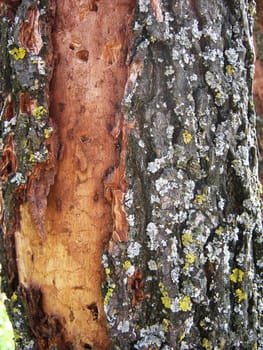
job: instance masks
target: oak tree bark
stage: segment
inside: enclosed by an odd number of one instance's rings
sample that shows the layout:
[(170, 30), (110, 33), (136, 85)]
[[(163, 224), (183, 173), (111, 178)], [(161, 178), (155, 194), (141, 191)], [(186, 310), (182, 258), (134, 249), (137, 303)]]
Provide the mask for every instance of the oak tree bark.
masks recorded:
[(8, 297), (8, 309), (14, 328), (17, 349), (259, 349), (263, 347), (262, 318), (262, 230), (260, 192), (252, 85), (254, 69), (253, 30), (255, 1), (181, 0), (85, 0), (23, 0), (1, 2), (1, 75), (0, 79), (2, 138), (2, 199), (1, 222), (2, 286)]

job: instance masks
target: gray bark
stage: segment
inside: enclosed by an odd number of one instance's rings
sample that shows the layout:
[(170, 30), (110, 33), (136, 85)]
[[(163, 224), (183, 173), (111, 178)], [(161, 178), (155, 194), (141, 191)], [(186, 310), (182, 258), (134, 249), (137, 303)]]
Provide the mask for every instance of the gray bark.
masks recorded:
[[(110, 296), (106, 306), (111, 333), (115, 349), (253, 349), (262, 347), (261, 288), (260, 267), (262, 263), (260, 202), (257, 172), (257, 151), (255, 131), (255, 116), (251, 92), (253, 72), (252, 20), (255, 4), (251, 1), (164, 1), (160, 4), (164, 19), (158, 23), (148, 1), (139, 1), (138, 11), (135, 20), (136, 43), (134, 60), (143, 58), (144, 68), (134, 88), (124, 99), (127, 120), (135, 120), (135, 126), (130, 135), (128, 144), (127, 167), (129, 188), (126, 197), (126, 205), (130, 227), (128, 244), (116, 246), (111, 254), (105, 254), (104, 265), (107, 269), (106, 294)], [(142, 274), (133, 282), (135, 270), (141, 270)], [(131, 307), (131, 298), (135, 299), (138, 293), (136, 306)], [(144, 284), (143, 296), (137, 291)]]
[[(260, 187), (258, 176), (257, 149), (255, 130), (255, 115), (252, 97), (253, 59), (252, 26), (255, 9), (254, 1), (244, 0), (239, 1), (199, 0), (184, 1), (168, 0), (161, 1), (139, 0), (134, 19), (134, 42), (127, 59), (131, 69), (123, 102), (123, 112), (130, 129), (128, 139), (126, 168), (129, 187), (124, 201), (129, 223), (129, 241), (116, 244), (104, 253), (102, 261), (106, 276), (103, 286), (104, 302), (113, 349), (263, 349), (262, 314), (262, 235)], [(31, 120), (17, 119), (14, 125), (3, 120), (3, 143), (7, 145), (10, 129), (19, 153), (16, 173), (9, 172), (12, 163), (6, 168), (3, 177), (3, 191), (5, 211), (3, 223), (8, 233), (1, 242), (6, 257), (3, 261), (3, 287), (9, 298), (9, 309), (17, 335), (17, 349), (36, 349), (34, 335), (27, 330), (28, 317), (23, 323), (23, 314), (31, 313), (31, 322), (34, 310), (24, 311), (19, 297), (13, 236), (19, 218), (13, 216), (14, 206), (23, 201), (21, 189), (32, 166), (31, 152), (46, 160), (44, 127), (48, 131), (51, 124), (46, 114), (45, 125), (41, 127)], [(8, 51), (17, 46), (16, 22), (4, 20), (1, 24), (1, 106), (4, 112), (6, 96), (11, 93), (14, 99), (21, 90), (35, 94), (41, 106), (48, 110), (47, 95), (43, 93), (49, 83), (51, 71), (40, 74), (38, 88), (33, 84), (39, 71), (35, 71), (31, 61), (12, 60)], [(23, 14), (29, 6), (40, 6), (46, 27), (50, 26), (45, 1), (23, 1), (17, 12), (17, 18), (23, 19)], [(23, 140), (30, 125), (32, 131), (28, 149), (23, 149)], [(43, 53), (44, 61), (49, 44), (49, 29), (47, 29)], [(43, 325), (56, 333), (56, 327), (44, 322), (45, 316), (42, 312)], [(37, 295), (33, 305), (41, 309), (41, 296)], [(15, 38), (11, 46), (7, 46), (8, 38)]]

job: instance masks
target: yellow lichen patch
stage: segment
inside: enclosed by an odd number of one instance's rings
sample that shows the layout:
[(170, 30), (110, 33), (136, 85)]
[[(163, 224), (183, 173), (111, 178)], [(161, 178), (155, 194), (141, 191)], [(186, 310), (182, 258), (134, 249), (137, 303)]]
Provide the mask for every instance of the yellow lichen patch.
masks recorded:
[(162, 282), (159, 282), (158, 286), (159, 286), (160, 291), (162, 295), (161, 299), (162, 303), (163, 304), (165, 308), (170, 309), (171, 309), (171, 299), (168, 295), (168, 291), (167, 290)]
[(185, 312), (187, 311), (191, 311), (192, 307), (192, 305), (191, 300), (189, 296), (184, 296), (180, 299), (179, 303), (180, 309)]
[(222, 226), (220, 226), (215, 230), (215, 234), (217, 234), (219, 236), (223, 233), (224, 229)]
[(114, 283), (112, 286), (108, 288), (107, 292), (104, 299), (104, 304), (105, 306), (108, 305), (109, 299), (112, 297), (115, 287), (116, 289), (116, 285)]
[(246, 299), (247, 297), (246, 291), (245, 293), (242, 289), (238, 288), (240, 289), (236, 289), (235, 293), (238, 300), (238, 302), (242, 302), (241, 301)]
[(256, 8), (255, 4), (251, 3), (250, 5), (249, 3), (248, 10), (248, 11), (251, 17), (254, 17), (255, 16), (257, 11), (256, 12)]
[(241, 270), (237, 268), (236, 268), (234, 269), (233, 269), (231, 274), (230, 276), (230, 280), (235, 283), (240, 282), (243, 280), (244, 272)]
[(123, 268), (127, 271), (132, 265), (130, 261), (128, 260), (126, 260), (123, 264)]
[(14, 292), (11, 297), (11, 301), (14, 302), (18, 301), (17, 300), (17, 294)]
[(185, 144), (189, 144), (192, 140), (192, 135), (187, 131), (185, 131), (185, 133), (184, 131), (182, 135), (183, 139), (183, 140)]
[(204, 328), (205, 324), (204, 320), (201, 320), (199, 324), (200, 326), (200, 327)]
[(212, 345), (210, 341), (206, 338), (203, 338), (202, 341), (202, 347), (207, 350), (212, 350)]
[(44, 116), (47, 112), (46, 108), (43, 106), (39, 106), (35, 108), (32, 114), (36, 119), (41, 119), (42, 116), (43, 118), (43, 114)]
[(105, 271), (106, 275), (109, 276), (111, 272), (110, 268), (106, 268)]
[(195, 200), (195, 202), (199, 205), (203, 204), (206, 200), (206, 194), (198, 194), (200, 195), (196, 195)]
[(181, 343), (184, 339), (186, 334), (185, 333), (184, 331), (180, 336), (179, 339), (179, 343)]
[(163, 318), (162, 322), (163, 330), (164, 332), (168, 332), (168, 330), (170, 322), (168, 319), (164, 318)]
[(37, 161), (36, 157), (32, 152), (29, 157), (29, 162), (32, 162), (33, 163)]
[(20, 48), (13, 48), (13, 49), (9, 51), (10, 55), (14, 57), (15, 60), (19, 60), (24, 58), (26, 54), (26, 52), (24, 48), (22, 47), (18, 47)]
[(150, 37), (150, 41), (151, 43), (155, 43), (156, 39), (152, 34)]
[(183, 234), (182, 237), (182, 243), (184, 247), (185, 245), (185, 248), (188, 244), (193, 243), (192, 233), (191, 232), (187, 232)]
[(228, 65), (224, 68), (226, 69), (226, 73), (231, 76), (234, 74), (235, 70), (232, 65)]
[(44, 131), (44, 136), (46, 139), (50, 137), (53, 131), (53, 129), (51, 128), (45, 128)]
[(187, 253), (185, 257), (188, 265), (190, 265), (194, 263), (196, 259), (196, 256), (192, 255), (194, 254)]

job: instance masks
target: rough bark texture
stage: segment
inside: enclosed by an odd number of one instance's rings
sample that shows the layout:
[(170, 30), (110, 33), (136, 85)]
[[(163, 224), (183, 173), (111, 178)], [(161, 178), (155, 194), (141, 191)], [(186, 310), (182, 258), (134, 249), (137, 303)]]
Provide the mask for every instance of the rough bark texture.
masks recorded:
[[(2, 234), (4, 288), (9, 298), (9, 311), (15, 327), (17, 349), (259, 349), (263, 347), (262, 320), (262, 236), (260, 190), (257, 173), (257, 153), (252, 92), (253, 62), (252, 24), (256, 9), (253, 1), (223, 1), (215, 0), (181, 1), (139, 0), (133, 13), (134, 1), (41, 1), (5, 1), (2, 5), (1, 38), (1, 119), (3, 127), (2, 172), (3, 187)], [(131, 24), (134, 31), (131, 45)]]
[(251, 92), (253, 72), (252, 19), (255, 9), (253, 2), (241, 1), (162, 1), (140, 1), (135, 21), (136, 43), (134, 62), (145, 64), (133, 90), (125, 96), (124, 107), (127, 111), (126, 118), (136, 122), (128, 140), (127, 167), (129, 188), (126, 197), (129, 227), (129, 244), (122, 246), (116, 245), (112, 252), (104, 255), (104, 264), (108, 272), (106, 287), (106, 310), (115, 349), (158, 349), (250, 349), (262, 347), (262, 335), (260, 315), (261, 299), (260, 261), (262, 253), (260, 246), (261, 224), (255, 128), (255, 117)]

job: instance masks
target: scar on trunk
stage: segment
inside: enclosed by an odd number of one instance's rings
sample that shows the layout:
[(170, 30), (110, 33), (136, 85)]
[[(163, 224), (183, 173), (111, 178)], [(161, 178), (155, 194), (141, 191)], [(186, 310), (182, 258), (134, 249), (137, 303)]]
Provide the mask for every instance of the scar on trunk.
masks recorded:
[[(110, 342), (101, 288), (101, 284), (104, 278), (101, 260), (102, 254), (110, 239), (116, 242), (127, 241), (128, 224), (123, 204), (127, 183), (125, 175), (125, 164), (127, 135), (133, 124), (126, 124), (121, 105), (129, 74), (126, 62), (132, 36), (131, 21), (136, 3), (134, 0), (125, 1), (119, 0), (106, 1), (90, 0), (84, 4), (76, 0), (72, 0), (73, 6), (69, 8), (67, 0), (56, 1), (56, 15), (52, 35), (54, 69), (49, 94), (49, 115), (54, 126), (54, 137), (48, 145), (50, 159), (45, 163), (37, 164), (33, 167), (27, 183), (27, 203), (20, 205), (21, 221), (20, 226), (15, 235), (19, 280), (25, 299), (32, 309), (33, 318), (31, 324), (40, 343), (45, 340), (45, 328), (51, 327), (54, 344), (60, 344), (62, 333), (64, 342), (72, 345), (73, 349), (95, 349), (106, 350), (110, 348)], [(38, 35), (42, 27), (36, 11), (30, 10), (27, 15), (28, 21), (20, 27), (20, 38), (31, 52), (38, 51), (41, 45)], [(21, 109), (30, 115), (34, 110), (34, 103), (25, 92), (21, 97)], [(134, 288), (136, 301), (141, 300), (140, 291), (142, 286), (137, 277)], [(40, 330), (34, 319), (44, 319)], [(10, 149), (5, 152), (12, 152), (12, 143), (10, 139)], [(15, 170), (14, 161), (8, 166)], [(133, 75), (140, 74), (137, 65), (136, 71)], [(39, 309), (40, 314), (34, 309)]]

